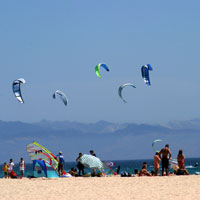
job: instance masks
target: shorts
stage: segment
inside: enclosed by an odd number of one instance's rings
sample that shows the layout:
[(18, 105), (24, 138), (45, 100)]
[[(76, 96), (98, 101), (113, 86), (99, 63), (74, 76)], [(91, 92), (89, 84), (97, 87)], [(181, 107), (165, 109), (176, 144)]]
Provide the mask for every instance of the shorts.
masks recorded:
[(8, 176), (8, 172), (4, 172), (4, 175), (7, 176)]
[(20, 176), (23, 177), (24, 175), (24, 170), (20, 170)]
[(59, 172), (63, 173), (64, 167), (64, 163), (59, 163), (58, 166), (58, 172)]
[(169, 159), (165, 157), (163, 158), (162, 159), (162, 169), (165, 169), (163, 168), (168, 169), (169, 165)]

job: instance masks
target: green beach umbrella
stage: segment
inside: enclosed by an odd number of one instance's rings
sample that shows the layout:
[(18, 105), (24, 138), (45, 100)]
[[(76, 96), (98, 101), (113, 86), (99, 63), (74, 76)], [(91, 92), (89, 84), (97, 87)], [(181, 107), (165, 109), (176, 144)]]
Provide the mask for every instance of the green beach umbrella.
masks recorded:
[(83, 165), (89, 168), (93, 169), (97, 169), (101, 171), (102, 169), (103, 171), (103, 164), (100, 159), (94, 156), (90, 155), (84, 154), (79, 160)]

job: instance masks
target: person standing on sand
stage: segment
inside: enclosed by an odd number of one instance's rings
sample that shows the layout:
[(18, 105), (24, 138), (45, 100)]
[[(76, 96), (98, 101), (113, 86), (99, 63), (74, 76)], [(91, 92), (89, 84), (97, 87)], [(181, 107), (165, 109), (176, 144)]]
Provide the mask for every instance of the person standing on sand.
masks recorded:
[(160, 161), (161, 160), (159, 156), (159, 152), (156, 152), (155, 156), (154, 154), (154, 166), (155, 174), (153, 175), (158, 176), (159, 169)]
[(6, 162), (5, 162), (3, 166), (4, 176), (4, 178), (8, 178), (8, 166)]
[(179, 152), (177, 156), (177, 158), (179, 169), (185, 169), (185, 164), (184, 166), (185, 161), (185, 157), (182, 150), (183, 149), (179, 150)]
[(162, 177), (164, 174), (164, 169), (166, 169), (166, 175), (168, 175), (169, 167), (169, 161), (171, 157), (171, 152), (169, 148), (169, 144), (166, 144), (164, 148), (162, 148), (159, 154), (160, 157), (162, 162)]
[[(94, 167), (92, 170), (92, 176), (96, 176), (96, 169)], [(91, 155), (96, 157), (96, 153), (95, 155), (94, 150), (90, 150), (89, 154), (90, 152), (90, 156)]]
[(20, 175), (21, 179), (24, 175), (25, 167), (25, 162), (23, 158), (21, 158), (19, 163)]
[(79, 153), (79, 155), (76, 160), (78, 169), (79, 171), (79, 176), (81, 176), (81, 171), (83, 176), (84, 174), (84, 165), (78, 160), (82, 157), (82, 153)]
[(64, 155), (63, 157), (61, 150), (58, 155), (56, 157), (58, 161), (58, 172), (59, 176), (63, 175), (64, 167)]
[(96, 157), (96, 153), (95, 155), (94, 150), (90, 150), (90, 154)]

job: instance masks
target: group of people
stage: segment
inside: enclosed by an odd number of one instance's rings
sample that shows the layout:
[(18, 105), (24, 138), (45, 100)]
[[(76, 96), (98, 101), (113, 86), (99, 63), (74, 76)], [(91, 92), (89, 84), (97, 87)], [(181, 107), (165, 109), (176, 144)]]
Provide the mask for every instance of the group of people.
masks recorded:
[[(73, 176), (81, 176), (81, 173), (83, 177), (85, 174), (84, 170), (85, 166), (80, 162), (80, 158), (81, 158), (83, 154), (81, 153), (79, 153), (78, 157), (76, 159), (78, 171), (78, 172), (77, 174), (77, 169), (75, 168), (70, 168), (72, 169), (68, 172)], [(58, 172), (59, 176), (63, 176), (64, 170), (64, 157), (61, 151), (60, 151), (58, 155), (57, 154), (56, 158), (58, 161)], [(95, 155), (94, 150), (90, 150), (90, 155), (91, 155), (96, 157), (96, 153)], [(96, 174), (96, 169), (93, 169), (92, 174), (94, 177)]]
[[(169, 175), (169, 162), (172, 156), (170, 149), (168, 144), (166, 144), (164, 148), (162, 148), (160, 152), (156, 152), (155, 156), (154, 157), (154, 171), (155, 169), (154, 175), (157, 176), (159, 171), (160, 164), (160, 160), (162, 164), (162, 176), (167, 175)], [(185, 157), (182, 150), (179, 150), (177, 157), (178, 166), (174, 164), (173, 170), (174, 168), (174, 174), (179, 175), (189, 175), (188, 171), (185, 168)]]
[[(6, 161), (3, 166), (4, 178), (17, 178), (17, 176), (14, 171), (15, 166), (16, 167), (13, 161), (13, 159), (10, 159), (9, 164), (8, 162), (8, 165)], [(18, 167), (19, 165), (20, 177), (22, 178), (24, 175), (24, 173), (26, 166), (25, 162), (23, 158), (21, 158), (19, 162), (19, 163)]]
[[(167, 177), (169, 174), (169, 165), (172, 155), (168, 144), (166, 144), (164, 148), (162, 148), (160, 152), (157, 151), (154, 156), (154, 171), (150, 171), (152, 172), (150, 174), (147, 170), (147, 163), (143, 162), (142, 168), (139, 172), (136, 168), (134, 172), (136, 176), (158, 176), (159, 172), (160, 164), (161, 161), (162, 165), (162, 173), (161, 171), (162, 176), (166, 175)], [(177, 157), (177, 166), (175, 163), (173, 168), (174, 170), (174, 174), (179, 175), (189, 175), (188, 171), (185, 168), (185, 157), (182, 150), (179, 150)], [(3, 166), (4, 176), (6, 178), (17, 178), (17, 176), (14, 171), (14, 167), (16, 167), (12, 159), (11, 158), (8, 164), (5, 162)], [(76, 168), (72, 168), (69, 172), (72, 176), (84, 176), (85, 174), (84, 169), (85, 167), (80, 161), (81, 156), (84, 154), (80, 153), (76, 159), (78, 172)], [(58, 162), (58, 175), (61, 176), (64, 174), (64, 166), (65, 160), (64, 162), (64, 157), (61, 151), (60, 151), (56, 157), (56, 158)], [(20, 173), (20, 177), (23, 177), (26, 166), (26, 165), (23, 158), (21, 158), (18, 165)], [(97, 157), (93, 150), (90, 150), (90, 155)], [(95, 176), (96, 174), (96, 169), (92, 169), (92, 174), (90, 175)], [(119, 175), (119, 171), (118, 169), (118, 173)]]
[(142, 168), (139, 172), (136, 168), (133, 173), (137, 176), (157, 176), (159, 175), (160, 163), (160, 161), (162, 165), (162, 169), (161, 174), (162, 176), (167, 175), (165, 176), (172, 175), (189, 175), (188, 171), (185, 168), (185, 157), (182, 150), (179, 150), (177, 157), (177, 164), (176, 161), (173, 165), (174, 174), (169, 174), (169, 168), (170, 160), (172, 156), (171, 152), (169, 148), (169, 144), (166, 144), (164, 148), (161, 149), (161, 151), (157, 151), (154, 156), (154, 171), (148, 172), (147, 169), (147, 163), (143, 161)]

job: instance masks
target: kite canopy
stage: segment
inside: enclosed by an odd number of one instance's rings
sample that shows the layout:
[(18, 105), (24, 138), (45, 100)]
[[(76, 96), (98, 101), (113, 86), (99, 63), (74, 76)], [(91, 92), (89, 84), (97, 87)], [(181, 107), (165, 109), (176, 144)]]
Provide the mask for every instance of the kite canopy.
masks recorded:
[(124, 87), (128, 86), (132, 86), (133, 88), (137, 88), (131, 83), (127, 83), (123, 84), (119, 87), (118, 92), (119, 95), (122, 100), (126, 103), (127, 103), (122, 96), (122, 91)]
[(66, 96), (62, 91), (58, 90), (56, 90), (56, 91), (53, 95), (54, 100), (56, 97), (57, 96), (61, 97), (60, 98), (63, 102), (66, 107), (68, 103), (68, 100)]
[(161, 152), (158, 150), (156, 150), (155, 145), (156, 143), (164, 141), (160, 139), (157, 139), (153, 141), (152, 146), (153, 150), (156, 152)]
[(101, 78), (100, 71), (100, 67), (103, 67), (106, 71), (110, 71), (106, 64), (100, 64), (102, 63), (98, 64), (95, 68), (96, 75), (100, 78)]
[(89, 168), (94, 169), (94, 168), (99, 170), (102, 171), (103, 169), (103, 164), (100, 159), (94, 156), (90, 155), (84, 154), (79, 160), (83, 165)]
[(23, 78), (19, 78), (21, 79), (18, 79), (14, 81), (13, 82), (12, 86), (13, 92), (15, 96), (20, 103), (24, 103), (24, 101), (22, 97), (21, 90), (21, 84), (25, 84), (26, 82)]
[(149, 64), (147, 64), (141, 67), (142, 78), (143, 78), (145, 83), (150, 86), (151, 85), (149, 75), (149, 70), (152, 71), (153, 69), (151, 65)]

